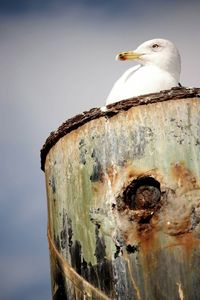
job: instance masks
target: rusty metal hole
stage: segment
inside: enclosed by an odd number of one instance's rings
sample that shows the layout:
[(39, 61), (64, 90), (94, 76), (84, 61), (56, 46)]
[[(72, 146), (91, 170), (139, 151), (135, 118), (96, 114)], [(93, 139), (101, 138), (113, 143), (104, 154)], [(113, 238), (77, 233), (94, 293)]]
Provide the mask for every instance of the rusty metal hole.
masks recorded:
[(152, 209), (156, 206), (160, 199), (161, 195), (160, 187), (160, 183), (152, 177), (148, 176), (144, 176), (132, 181), (126, 188), (123, 193), (123, 200), (128, 207), (133, 210), (144, 209)]

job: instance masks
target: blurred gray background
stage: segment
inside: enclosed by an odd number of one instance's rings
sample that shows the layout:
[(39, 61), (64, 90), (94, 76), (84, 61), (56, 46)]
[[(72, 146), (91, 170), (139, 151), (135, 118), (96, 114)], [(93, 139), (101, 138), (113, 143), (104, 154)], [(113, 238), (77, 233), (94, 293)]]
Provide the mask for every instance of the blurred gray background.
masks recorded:
[(181, 83), (186, 86), (194, 86), (199, 87), (200, 19), (200, 2), (192, 0), (190, 2), (166, 0), (165, 1), (89, 0), (70, 1), (66, 0), (0, 0), (0, 99), (1, 103), (0, 116), (1, 145), (0, 150), (1, 181), (0, 212), (0, 268), (1, 272), (0, 291), (2, 300), (47, 300), (51, 298), (50, 289), (49, 255), (46, 235), (47, 219), (47, 208), (44, 175), (40, 168), (40, 160), (39, 151), (50, 132), (58, 127), (62, 122), (78, 113), (91, 108), (104, 105), (106, 97), (115, 81), (131, 64), (126, 62), (117, 62), (114, 58), (119, 51), (134, 49), (145, 40), (157, 37), (166, 38), (174, 41), (181, 53), (182, 59), (182, 68)]

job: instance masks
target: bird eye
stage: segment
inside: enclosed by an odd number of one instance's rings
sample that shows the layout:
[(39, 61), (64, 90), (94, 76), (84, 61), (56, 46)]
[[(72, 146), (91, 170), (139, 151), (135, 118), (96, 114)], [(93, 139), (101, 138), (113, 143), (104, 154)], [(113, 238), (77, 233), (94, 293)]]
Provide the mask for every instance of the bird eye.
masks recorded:
[(154, 48), (159, 48), (160, 46), (159, 45), (155, 43), (155, 44), (152, 45), (152, 48), (156, 49)]

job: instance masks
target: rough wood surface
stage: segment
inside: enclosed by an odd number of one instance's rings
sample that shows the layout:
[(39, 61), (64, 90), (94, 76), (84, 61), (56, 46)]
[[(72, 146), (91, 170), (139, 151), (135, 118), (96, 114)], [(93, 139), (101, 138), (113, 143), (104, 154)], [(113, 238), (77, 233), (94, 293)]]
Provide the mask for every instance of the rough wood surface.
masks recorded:
[(92, 109), (69, 119), (65, 122), (55, 131), (50, 133), (50, 134), (46, 141), (41, 150), (41, 168), (44, 172), (44, 166), (46, 157), (49, 151), (53, 145), (55, 145), (58, 140), (65, 135), (75, 129), (90, 121), (102, 116), (111, 117), (121, 111), (127, 110), (134, 106), (150, 104), (152, 103), (165, 101), (173, 99), (174, 100), (183, 98), (188, 99), (186, 98), (200, 97), (200, 88), (186, 88), (182, 87), (180, 88), (173, 88), (170, 90), (163, 91), (159, 93), (150, 94), (121, 101), (107, 106), (107, 111), (103, 111), (99, 108), (94, 108)]

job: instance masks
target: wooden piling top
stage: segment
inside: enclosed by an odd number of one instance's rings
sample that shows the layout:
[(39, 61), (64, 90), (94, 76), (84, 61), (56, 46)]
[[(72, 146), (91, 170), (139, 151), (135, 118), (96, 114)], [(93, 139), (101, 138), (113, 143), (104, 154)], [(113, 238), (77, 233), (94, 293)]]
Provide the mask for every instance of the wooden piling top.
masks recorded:
[(200, 98), (200, 88), (175, 87), (169, 90), (165, 90), (158, 93), (153, 93), (120, 101), (106, 106), (106, 109), (104, 110), (100, 108), (93, 108), (90, 110), (77, 115), (71, 118), (66, 121), (56, 130), (50, 133), (50, 134), (46, 141), (41, 150), (41, 169), (44, 171), (46, 157), (49, 151), (57, 142), (61, 138), (67, 134), (88, 122), (103, 116), (109, 118), (117, 114), (122, 111), (126, 111), (135, 106), (151, 104), (164, 101), (181, 99), (196, 98)]

